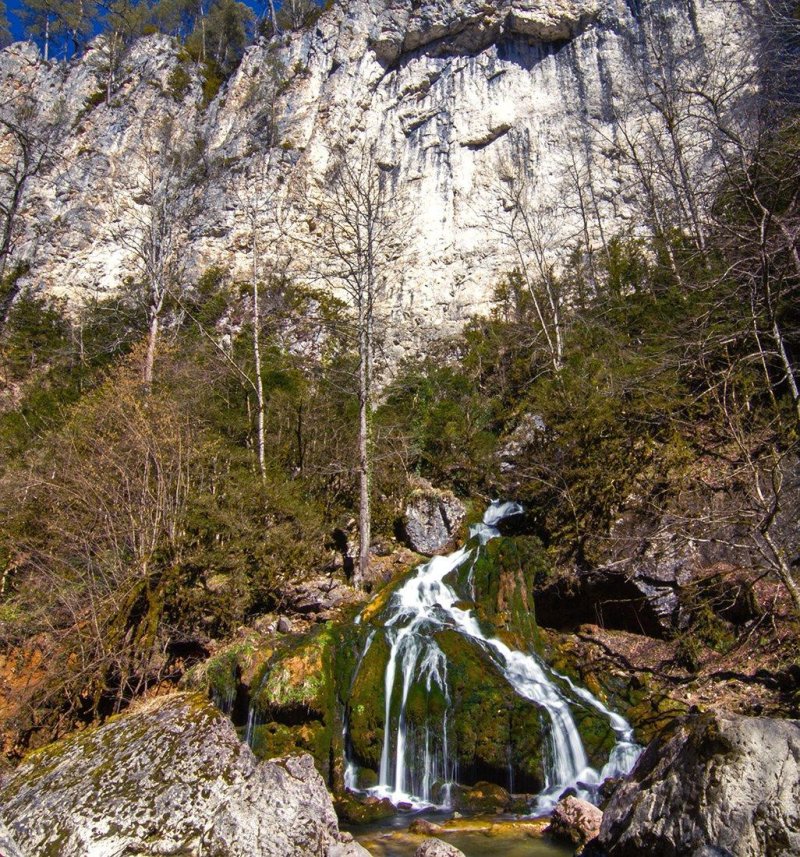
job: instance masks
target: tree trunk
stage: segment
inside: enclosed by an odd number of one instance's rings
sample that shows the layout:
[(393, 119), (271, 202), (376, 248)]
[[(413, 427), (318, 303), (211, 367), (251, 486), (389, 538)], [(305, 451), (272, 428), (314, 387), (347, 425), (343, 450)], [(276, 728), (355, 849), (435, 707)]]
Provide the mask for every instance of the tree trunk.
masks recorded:
[(163, 289), (158, 289), (151, 305), (149, 331), (144, 373), (144, 380), (145, 392), (148, 396), (152, 389), (154, 370), (154, 365), (157, 348), (157, 344), (159, 329), (160, 313), (163, 307), (165, 295)]
[(280, 33), (277, 20), (275, 7), (274, 0), (269, 0), (270, 15), (273, 27), (273, 31), (276, 35)]
[[(357, 569), (354, 573), (353, 583), (356, 588), (362, 588), (369, 567), (369, 551), (371, 539), (370, 480), (369, 441), (369, 416), (368, 397), (363, 395), (363, 385), (360, 397), (359, 430), (359, 561)], [(360, 380), (363, 384), (365, 373), (362, 369)]]
[(253, 354), (254, 358), (258, 415), (257, 420), (257, 444), (259, 467), (262, 481), (266, 481), (265, 448), (265, 420), (266, 410), (263, 383), (263, 378), (260, 348), (259, 309), (258, 264), (257, 243), (254, 227), (252, 246), (253, 267), (252, 274), (253, 304)]
[(155, 356), (157, 347), (157, 342), (159, 326), (159, 318), (157, 313), (151, 315), (147, 349), (144, 373), (144, 378), (145, 392), (149, 395), (152, 389)]
[(362, 588), (368, 571), (371, 535), (370, 482), (370, 449), (369, 451), (371, 361), (370, 310), (366, 305), (369, 300), (369, 295), (363, 295), (360, 302), (359, 313), (359, 435), (358, 443), (359, 453), (359, 561), (353, 576), (353, 585), (357, 588)]

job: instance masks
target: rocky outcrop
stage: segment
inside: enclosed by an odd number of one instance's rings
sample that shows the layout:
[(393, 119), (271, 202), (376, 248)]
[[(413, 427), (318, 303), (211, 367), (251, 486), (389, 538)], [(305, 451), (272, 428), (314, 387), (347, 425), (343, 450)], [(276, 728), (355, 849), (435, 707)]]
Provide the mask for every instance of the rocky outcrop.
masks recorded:
[(10, 832), (2, 822), (0, 822), (0, 853), (5, 857), (24, 857), (11, 836)]
[(605, 810), (598, 843), (608, 857), (674, 857), (678, 855), (745, 857), (787, 857), (800, 853), (800, 721), (748, 718), (720, 712), (708, 713), (689, 719), (670, 738), (654, 741), (642, 756), (628, 779), (616, 790)]
[(559, 839), (565, 840), (576, 846), (582, 846), (599, 835), (603, 815), (602, 811), (589, 802), (573, 796), (568, 796), (561, 799), (554, 809), (547, 832)]
[(282, 593), (283, 603), (288, 611), (315, 618), (322, 622), (331, 619), (337, 609), (357, 602), (363, 598), (351, 587), (338, 578), (328, 575), (320, 575), (312, 578), (287, 585)]
[(466, 507), (451, 491), (437, 490), (428, 485), (415, 491), (407, 502), (403, 523), (403, 532), (407, 545), (418, 554), (430, 555), (441, 552), (452, 545), (456, 539), (466, 516)]
[(5, 824), (22, 855), (47, 854), (53, 857), (116, 857), (125, 854), (155, 855), (169, 853), (214, 857), (362, 857), (368, 853), (347, 834), (340, 834), (331, 799), (309, 755), (259, 763), (247, 746), (239, 741), (229, 720), (203, 698), (193, 694), (177, 694), (148, 701), (136, 710), (111, 719), (107, 723), (30, 754), (0, 791), (0, 824)]
[[(548, 236), (547, 253), (569, 252), (583, 229), (573, 173), (592, 182), (592, 240), (602, 246), (594, 221), (603, 221), (606, 237), (616, 230), (638, 230), (644, 219), (629, 188), (634, 180), (614, 146), (619, 121), (637, 121), (637, 89), (661, 62), (671, 63), (669, 71), (707, 82), (732, 56), (744, 76), (754, 28), (747, 14), (751, 2), (585, 0), (354, 0), (334, 3), (311, 30), (253, 45), (230, 81), (210, 104), (205, 105), (200, 70), (184, 59), (176, 40), (154, 34), (138, 41), (127, 56), (109, 102), (103, 100), (106, 45), (100, 38), (82, 58), (63, 64), (45, 62), (32, 44), (17, 44), (0, 53), (0, 104), (11, 104), (27, 93), (35, 99), (38, 121), (55, 129), (50, 136), (58, 163), (30, 181), (16, 243), (18, 257), (33, 264), (29, 281), (78, 298), (118, 287), (136, 264), (129, 246), (143, 212), (142, 183), (155, 160), (147, 156), (165, 141), (185, 154), (187, 183), (170, 205), (185, 224), (180, 236), (187, 281), (213, 263), (243, 274), (248, 264), (248, 214), (238, 198), (266, 174), (262, 195), (281, 216), (281, 224), (266, 218), (264, 247), (296, 262), (290, 274), (308, 278), (315, 244), (315, 200), (336, 142), (374, 143), (376, 161), (392, 181), (394, 209), (414, 214), (403, 235), (404, 251), (380, 295), (389, 362), (459, 328), (471, 313), (487, 309), (500, 277), (515, 264), (512, 249), (502, 241), (502, 184), (515, 174), (526, 181), (539, 228)], [(645, 57), (646, 34), (654, 34), (659, 56)], [(279, 234), (292, 245), (280, 254)], [(189, 84), (176, 88), (176, 74)]]

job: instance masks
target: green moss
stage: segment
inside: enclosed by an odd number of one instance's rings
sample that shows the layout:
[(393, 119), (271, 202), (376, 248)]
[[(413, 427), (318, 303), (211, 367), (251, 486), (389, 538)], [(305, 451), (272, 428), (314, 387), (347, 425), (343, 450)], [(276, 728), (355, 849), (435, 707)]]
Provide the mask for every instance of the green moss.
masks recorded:
[(310, 753), (314, 759), (316, 767), (325, 780), (329, 781), (331, 774), (330, 759), (331, 731), (329, 726), (320, 721), (313, 720), (308, 722), (292, 726), (272, 721), (253, 729), (252, 750), (260, 759), (268, 759), (301, 753)]
[(385, 672), (389, 657), (390, 649), (383, 635), (377, 634), (362, 661), (354, 681), (349, 703), (350, 709), (350, 737), (356, 761), (365, 767), (377, 770), (379, 766), (384, 736), (385, 702)]
[[(588, 653), (586, 647), (577, 643), (576, 639), (551, 637), (546, 648), (546, 658), (556, 671), (568, 677), (584, 687), (605, 704), (625, 717), (633, 725), (635, 740), (644, 745), (668, 728), (688, 711), (687, 705), (670, 697), (667, 689), (649, 675), (622, 673), (612, 668), (607, 660)], [(607, 741), (602, 736), (602, 728), (587, 720), (583, 725), (578, 717), (581, 734), (590, 752), (603, 753)]]
[(262, 637), (258, 634), (252, 634), (225, 647), (202, 663), (195, 666), (181, 679), (181, 688), (205, 692), (220, 709), (228, 713), (232, 702), (242, 686), (248, 686), (253, 679), (253, 671), (259, 672), (259, 664), (266, 662), (273, 655), (276, 646), (274, 640)]
[(251, 699), (258, 711), (270, 713), (276, 720), (295, 719), (302, 711), (309, 717), (329, 720), (335, 698), (334, 679), (334, 635), (331, 625), (326, 625), (321, 631), (303, 639), (295, 646), (277, 655), (269, 664), (264, 678), (258, 691)]
[(464, 580), (470, 575), (473, 582), (476, 604), (476, 612), (481, 620), (511, 634), (516, 646), (523, 649), (536, 647), (538, 635), (534, 609), (534, 589), (537, 580), (551, 571), (546, 552), (539, 539), (533, 536), (515, 536), (494, 539), (480, 549), (472, 566), (466, 565), (459, 575)]
[(358, 824), (366, 824), (394, 816), (397, 811), (396, 807), (387, 799), (380, 800), (373, 797), (364, 799), (348, 793), (337, 796), (334, 803), (335, 809), (338, 817), (341, 821)]
[(335, 756), (341, 755), (340, 741), (336, 738), (341, 729), (337, 714), (336, 667), (336, 649), (341, 634), (332, 622), (299, 639), (286, 636), (263, 669), (260, 679), (253, 684), (259, 689), (251, 696), (251, 705), (255, 708), (260, 724), (253, 731), (253, 749), (260, 758), (267, 758), (307, 751), (313, 756), (317, 769), (327, 782), (332, 783), (337, 763)]
[(535, 704), (518, 696), (484, 653), (454, 631), (443, 631), (436, 634), (436, 640), (448, 659), (448, 682), (452, 699), (451, 742), (465, 783), (472, 779), (491, 779), (495, 781), (507, 781), (509, 767), (512, 772), (515, 788), (530, 791), (540, 790), (543, 783), (543, 736), (540, 710)]

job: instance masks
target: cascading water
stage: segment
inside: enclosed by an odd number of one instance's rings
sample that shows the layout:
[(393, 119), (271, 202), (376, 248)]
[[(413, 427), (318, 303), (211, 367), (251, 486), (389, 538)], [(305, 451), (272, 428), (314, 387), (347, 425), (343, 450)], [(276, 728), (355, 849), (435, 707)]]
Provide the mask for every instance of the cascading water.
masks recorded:
[[(641, 750), (632, 740), (632, 730), (625, 720), (566, 677), (548, 670), (535, 655), (512, 649), (504, 641), (485, 635), (471, 610), (464, 608), (456, 590), (444, 580), (472, 559), (466, 582), (474, 599), (474, 562), (481, 547), (500, 534), (497, 525), (505, 518), (523, 511), (517, 503), (494, 503), (487, 509), (482, 523), (471, 527), (470, 542), (479, 547), (465, 546), (447, 556), (435, 557), (421, 567), (393, 595), (383, 613), (383, 629), (390, 651), (384, 677), (384, 730), (378, 784), (368, 790), (373, 794), (414, 805), (449, 805), (450, 787), (458, 776), (448, 748), (448, 720), (450, 704), (446, 657), (433, 636), (444, 629), (456, 631), (486, 654), (516, 693), (546, 711), (548, 743), (545, 764), (545, 786), (534, 809), (540, 812), (550, 809), (564, 789), (571, 786), (581, 791), (607, 777), (629, 771)], [(591, 768), (571, 711), (570, 694), (608, 720), (616, 739), (608, 760), (600, 772)], [(411, 685), (421, 685), (429, 695), (435, 688), (444, 699), (444, 712), (440, 723), (426, 723), (423, 731), (410, 729), (406, 713)], [(353, 789), (357, 781), (354, 764), (348, 759), (346, 785)], [(374, 638), (374, 631), (370, 633), (360, 658), (362, 662)]]

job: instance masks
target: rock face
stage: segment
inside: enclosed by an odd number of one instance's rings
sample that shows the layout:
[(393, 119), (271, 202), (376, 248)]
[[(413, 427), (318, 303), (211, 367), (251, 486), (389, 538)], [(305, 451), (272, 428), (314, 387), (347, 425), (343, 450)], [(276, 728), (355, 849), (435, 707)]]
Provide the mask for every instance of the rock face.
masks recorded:
[(440, 491), (428, 486), (415, 492), (407, 503), (403, 522), (404, 536), (409, 547), (418, 553), (430, 555), (440, 552), (452, 545), (466, 516), (466, 510), (462, 502), (450, 491)]
[(617, 789), (604, 813), (598, 844), (609, 857), (674, 857), (678, 855), (729, 857), (787, 857), (800, 853), (800, 722), (759, 718), (747, 718), (724, 713), (708, 713), (687, 721), (670, 739), (651, 743), (627, 780)]
[[(172, 205), (185, 222), (181, 235), (187, 280), (214, 263), (241, 272), (248, 266), (248, 218), (240, 195), (264, 173), (263, 195), (283, 221), (263, 223), (264, 245), (278, 251), (267, 235), (289, 235), (287, 255), (306, 264), (313, 255), (314, 203), (335, 143), (374, 143), (376, 163), (392, 180), (395, 207), (414, 213), (401, 260), (381, 288), (382, 316), (390, 331), (385, 345), (389, 359), (459, 327), (470, 313), (486, 309), (499, 279), (513, 264), (512, 248), (500, 238), (505, 215), (502, 186), (516, 173), (526, 181), (538, 225), (551, 247), (571, 251), (575, 236), (588, 230), (600, 247), (600, 222), (606, 235), (642, 224), (633, 177), (614, 145), (620, 123), (641, 124), (644, 101), (633, 98), (649, 77), (714, 80), (720, 69), (750, 71), (746, 61), (754, 35), (749, 1), (675, 0), (352, 0), (334, 3), (313, 29), (252, 46), (232, 79), (209, 105), (204, 105), (199, 71), (190, 64), (182, 67), (187, 86), (175, 87), (175, 73), (182, 63), (179, 44), (166, 36), (152, 35), (137, 42), (126, 59), (110, 103), (102, 102), (104, 42), (100, 38), (81, 59), (66, 64), (46, 63), (32, 44), (17, 44), (0, 53), (0, 105), (30, 96), (59, 156), (44, 173), (30, 180), (16, 237), (17, 257), (32, 263), (29, 281), (78, 297), (117, 287), (136, 265), (130, 249), (146, 204), (143, 184), (160, 146), (186, 150), (191, 182)], [(580, 191), (592, 180), (592, 223), (582, 222)], [(301, 279), (309, 273), (302, 265), (290, 272)]]
[(0, 791), (0, 846), (4, 823), (22, 855), (109, 857), (126, 854), (155, 855), (169, 853), (214, 857), (359, 857), (368, 854), (346, 834), (340, 834), (331, 799), (309, 755), (260, 763), (238, 739), (230, 722), (200, 695), (178, 694), (154, 700), (101, 726), (32, 753)]
[[(314, 617), (321, 621), (331, 618), (332, 612), (341, 607), (355, 603), (359, 600), (359, 595), (354, 589), (335, 577), (320, 575), (310, 579), (291, 584), (285, 588), (283, 595), (286, 608), (293, 612)], [(279, 625), (278, 630), (282, 630)]]

